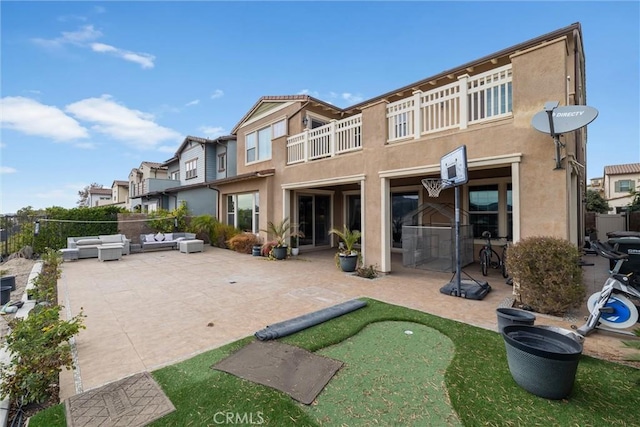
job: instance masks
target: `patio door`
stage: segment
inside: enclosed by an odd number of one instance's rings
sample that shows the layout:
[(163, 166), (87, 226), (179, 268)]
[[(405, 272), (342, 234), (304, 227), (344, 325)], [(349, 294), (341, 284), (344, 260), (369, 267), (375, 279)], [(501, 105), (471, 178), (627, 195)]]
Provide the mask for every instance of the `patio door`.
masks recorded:
[(327, 195), (298, 195), (298, 218), (299, 230), (305, 235), (299, 239), (300, 246), (327, 246), (330, 244), (329, 233), (331, 217), (330, 219), (330, 212), (331, 198)]

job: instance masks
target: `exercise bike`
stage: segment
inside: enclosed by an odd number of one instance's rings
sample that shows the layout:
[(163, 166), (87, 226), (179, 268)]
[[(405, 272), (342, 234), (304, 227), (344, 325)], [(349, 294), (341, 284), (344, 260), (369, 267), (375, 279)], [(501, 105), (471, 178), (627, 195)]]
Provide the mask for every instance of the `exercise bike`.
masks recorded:
[(610, 247), (598, 241), (591, 242), (592, 247), (598, 255), (616, 262), (603, 286), (602, 290), (593, 294), (588, 298), (587, 306), (590, 313), (585, 324), (576, 330), (581, 336), (586, 336), (597, 328), (613, 332), (631, 335), (636, 335), (631, 332), (621, 330), (633, 326), (638, 320), (638, 308), (630, 298), (636, 300), (640, 299), (640, 283), (632, 280), (634, 273), (624, 274), (619, 273), (621, 266), (628, 259), (628, 255), (617, 251)]

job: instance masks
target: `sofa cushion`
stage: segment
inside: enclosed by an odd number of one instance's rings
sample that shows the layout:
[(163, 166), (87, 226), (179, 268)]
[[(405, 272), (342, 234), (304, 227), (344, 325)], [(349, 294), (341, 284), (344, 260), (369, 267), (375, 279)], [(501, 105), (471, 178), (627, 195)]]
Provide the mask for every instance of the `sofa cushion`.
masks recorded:
[(174, 239), (173, 234), (174, 233), (165, 233), (164, 235), (165, 239), (163, 240), (168, 241), (172, 241)]
[(98, 245), (102, 244), (102, 240), (98, 239), (79, 239), (76, 243), (77, 246), (94, 245)]
[(159, 232), (155, 235), (155, 241), (156, 241), (160, 242), (165, 240), (165, 237), (163, 233)]
[(122, 243), (123, 241), (121, 234), (118, 234), (114, 235), (103, 235), (99, 236), (100, 240), (104, 243)]
[(155, 240), (155, 235), (153, 234), (146, 234), (145, 237), (145, 242), (154, 242)]

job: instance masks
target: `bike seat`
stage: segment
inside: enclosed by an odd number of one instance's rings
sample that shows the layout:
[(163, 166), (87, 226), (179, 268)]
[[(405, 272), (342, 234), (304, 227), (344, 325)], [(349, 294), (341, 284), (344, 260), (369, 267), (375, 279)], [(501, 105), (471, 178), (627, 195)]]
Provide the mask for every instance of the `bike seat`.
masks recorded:
[(610, 246), (599, 241), (594, 241), (590, 243), (595, 250), (597, 254), (611, 260), (617, 260), (628, 259), (628, 254), (616, 251)]

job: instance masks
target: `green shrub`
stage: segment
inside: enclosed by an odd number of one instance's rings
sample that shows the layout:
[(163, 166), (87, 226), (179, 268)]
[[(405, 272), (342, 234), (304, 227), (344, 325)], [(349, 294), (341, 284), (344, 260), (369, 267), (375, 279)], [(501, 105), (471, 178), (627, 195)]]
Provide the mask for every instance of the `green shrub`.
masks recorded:
[(507, 269), (513, 277), (515, 291), (521, 304), (529, 306), (538, 313), (564, 316), (569, 309), (579, 306), (585, 299), (585, 289), (582, 279), (582, 271), (579, 264), (580, 252), (576, 246), (565, 240), (553, 237), (537, 236), (524, 239), (508, 248)]
[(68, 321), (60, 320), (61, 306), (57, 305), (56, 285), (60, 272), (59, 267), (61, 256), (49, 248), (43, 256), (43, 264), (41, 272), (34, 282), (35, 287), (34, 294), (44, 305), (37, 304), (25, 319), (15, 318), (9, 324), (11, 332), (6, 338), (6, 345), (11, 355), (10, 363), (0, 365), (0, 394), (4, 397), (8, 396), (15, 401), (21, 400), (24, 404), (45, 402), (52, 394), (58, 382), (58, 377), (62, 367), (72, 368), (72, 357), (68, 340), (84, 328), (82, 312)]
[(252, 252), (253, 246), (261, 245), (261, 239), (257, 236), (251, 233), (242, 233), (232, 237), (232, 238), (227, 241), (228, 246), (230, 249), (240, 253), (251, 254)]
[(214, 230), (214, 236), (212, 241), (212, 245), (222, 248), (228, 248), (227, 243), (233, 237), (243, 233), (241, 230), (231, 225), (223, 224), (218, 222)]

